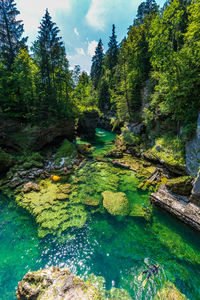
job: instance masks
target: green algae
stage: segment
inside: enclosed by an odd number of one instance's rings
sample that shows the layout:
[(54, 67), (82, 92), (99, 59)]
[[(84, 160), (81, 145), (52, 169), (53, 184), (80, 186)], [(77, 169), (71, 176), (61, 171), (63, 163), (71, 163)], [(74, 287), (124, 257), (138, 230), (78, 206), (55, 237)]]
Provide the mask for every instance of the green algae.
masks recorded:
[(71, 227), (81, 227), (85, 224), (87, 217), (87, 213), (84, 208), (82, 204), (77, 205), (77, 203), (69, 202), (70, 185), (69, 184), (61, 186), (60, 184), (55, 184), (48, 179), (40, 182), (40, 192), (21, 193), (16, 196), (16, 203), (20, 206), (26, 209), (29, 213), (35, 217), (36, 222), (38, 225), (38, 236), (43, 237), (48, 234), (59, 234), (63, 231)]
[(123, 192), (114, 193), (110, 191), (105, 191), (102, 193), (103, 199), (103, 205), (106, 209), (111, 215), (118, 215), (125, 216), (129, 214), (129, 210), (130, 210), (129, 206), (129, 202), (127, 198), (126, 199), (126, 194), (122, 193)]
[(160, 291), (158, 291), (156, 295), (153, 299), (154, 300), (167, 300), (165, 299), (172, 300), (185, 300), (189, 299), (187, 298), (179, 291), (178, 290), (173, 283), (169, 282), (166, 282)]

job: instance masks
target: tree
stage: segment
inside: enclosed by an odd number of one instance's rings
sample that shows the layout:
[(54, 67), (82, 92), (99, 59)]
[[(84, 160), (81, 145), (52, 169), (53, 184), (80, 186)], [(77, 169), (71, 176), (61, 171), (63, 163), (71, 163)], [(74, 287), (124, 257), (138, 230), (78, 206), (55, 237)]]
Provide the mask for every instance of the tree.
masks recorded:
[(108, 68), (110, 69), (111, 73), (112, 75), (114, 71), (114, 69), (115, 65), (116, 66), (118, 58), (118, 52), (117, 37), (115, 33), (115, 26), (113, 23), (112, 30), (112, 35), (110, 37), (109, 43), (108, 43), (107, 60)]
[(66, 107), (66, 101), (68, 101), (68, 98), (71, 81), (71, 76), (69, 70), (69, 66), (68, 61), (66, 57), (65, 50), (63, 43), (58, 35), (59, 31), (60, 31), (54, 22), (52, 22), (51, 17), (47, 9), (46, 12), (41, 22), (39, 29), (39, 35), (37, 39), (32, 48), (34, 55), (34, 59), (38, 66), (40, 74), (40, 96), (43, 103), (43, 108), (44, 112), (48, 111), (53, 114), (58, 111), (63, 110), (62, 106)]
[(79, 79), (79, 78), (81, 71), (80, 65), (75, 65), (73, 72), (73, 76), (72, 74), (74, 85), (77, 86)]
[(103, 53), (103, 47), (102, 40), (100, 39), (97, 46), (95, 50), (95, 54), (92, 59), (91, 73), (90, 75), (95, 89), (97, 88), (101, 74), (102, 74), (102, 66), (104, 54)]
[(25, 45), (27, 38), (22, 38), (22, 35), (24, 31), (22, 21), (17, 20), (16, 18), (19, 14), (20, 13), (17, 9), (14, 0), (0, 0), (0, 56), (3, 61), (3, 62), (7, 67), (10, 70), (15, 58), (18, 53), (20, 48), (25, 46)]

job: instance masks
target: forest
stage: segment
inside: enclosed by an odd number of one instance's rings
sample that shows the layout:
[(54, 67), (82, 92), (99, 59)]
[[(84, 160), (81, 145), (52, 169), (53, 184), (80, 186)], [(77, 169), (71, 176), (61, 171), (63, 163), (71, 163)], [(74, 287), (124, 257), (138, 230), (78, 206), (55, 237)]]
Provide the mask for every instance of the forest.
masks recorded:
[[(136, 17), (128, 30), (127, 35), (121, 42), (117, 42), (117, 36), (114, 23), (108, 45), (108, 49), (105, 54), (102, 40), (100, 39), (92, 60), (91, 73), (81, 72), (78, 65), (70, 72), (65, 48), (59, 33), (59, 29), (52, 19), (48, 11), (46, 11), (41, 21), (37, 38), (29, 50), (27, 44), (27, 37), (23, 37), (24, 30), (22, 21), (18, 21), (20, 12), (18, 11), (14, 0), (6, 1), (1, 0), (0, 5), (0, 88), (1, 119), (12, 118), (25, 123), (35, 124), (39, 121), (46, 122), (56, 119), (68, 118), (74, 119), (80, 116), (83, 111), (93, 109), (97, 110), (100, 115), (113, 117), (119, 122), (130, 122), (134, 123), (143, 122), (147, 132), (158, 127), (171, 132), (184, 140), (192, 136), (195, 129), (200, 103), (199, 90), (200, 79), (199, 75), (200, 65), (200, 1), (180, 0), (167, 1), (161, 10), (154, 0), (148, 0), (139, 5)], [(144, 98), (141, 91), (148, 90), (148, 95)]]

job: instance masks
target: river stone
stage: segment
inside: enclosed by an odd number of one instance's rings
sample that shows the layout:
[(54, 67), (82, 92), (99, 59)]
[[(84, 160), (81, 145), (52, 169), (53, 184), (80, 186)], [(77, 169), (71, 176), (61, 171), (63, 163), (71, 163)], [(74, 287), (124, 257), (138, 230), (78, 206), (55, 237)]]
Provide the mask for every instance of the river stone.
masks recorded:
[(24, 277), (18, 284), (16, 295), (18, 300), (29, 299), (33, 299), (48, 300), (52, 299), (63, 300), (68, 300), (72, 299), (81, 300), (102, 300), (100, 293), (94, 285), (88, 282), (85, 282), (77, 276), (73, 275), (67, 267), (61, 269), (58, 267), (53, 266), (43, 270), (35, 271), (29, 271)]
[(26, 193), (32, 191), (40, 191), (40, 186), (37, 184), (33, 182), (30, 182), (26, 183), (23, 187), (23, 192)]
[(102, 193), (103, 199), (103, 205), (106, 209), (111, 215), (118, 215), (125, 216), (129, 214), (129, 210), (130, 210), (128, 199), (126, 197), (125, 193), (120, 192), (116, 193), (109, 191), (105, 191)]
[(187, 300), (187, 298), (176, 288), (174, 284), (170, 282), (166, 282), (160, 291), (158, 291), (156, 295), (153, 299), (154, 300)]

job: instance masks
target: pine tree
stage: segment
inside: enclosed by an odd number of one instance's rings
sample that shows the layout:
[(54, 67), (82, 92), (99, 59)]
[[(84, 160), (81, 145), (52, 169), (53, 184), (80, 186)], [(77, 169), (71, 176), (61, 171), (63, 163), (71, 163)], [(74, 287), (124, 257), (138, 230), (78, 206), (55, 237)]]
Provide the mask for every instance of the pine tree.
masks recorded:
[(110, 69), (111, 73), (111, 75), (114, 71), (114, 67), (116, 66), (118, 58), (118, 50), (117, 41), (117, 37), (115, 33), (115, 26), (113, 23), (112, 30), (112, 35), (108, 44), (108, 49), (107, 53), (108, 57), (108, 68)]
[(11, 69), (11, 67), (17, 54), (18, 54), (20, 48), (25, 46), (25, 45), (27, 38), (22, 38), (22, 35), (24, 31), (22, 21), (16, 20), (16, 17), (21, 13), (17, 10), (15, 1), (13, 0), (0, 0), (0, 55), (3, 62), (6, 65), (8, 69)]
[(102, 40), (100, 39), (95, 51), (95, 54), (92, 59), (91, 74), (91, 78), (94, 85), (95, 90), (96, 89), (98, 85), (99, 81), (102, 71), (102, 66), (104, 54), (103, 53), (103, 47)]
[(65, 102), (68, 97), (59, 89), (64, 88), (65, 92), (69, 83), (69, 77), (68, 62), (66, 58), (65, 49), (63, 43), (58, 35), (60, 31), (53, 21), (47, 9), (46, 12), (41, 22), (39, 29), (39, 35), (32, 49), (34, 54), (35, 61), (36, 61), (39, 69), (41, 80), (41, 97), (44, 98), (44, 110), (48, 109), (55, 113), (61, 106), (61, 97)]

